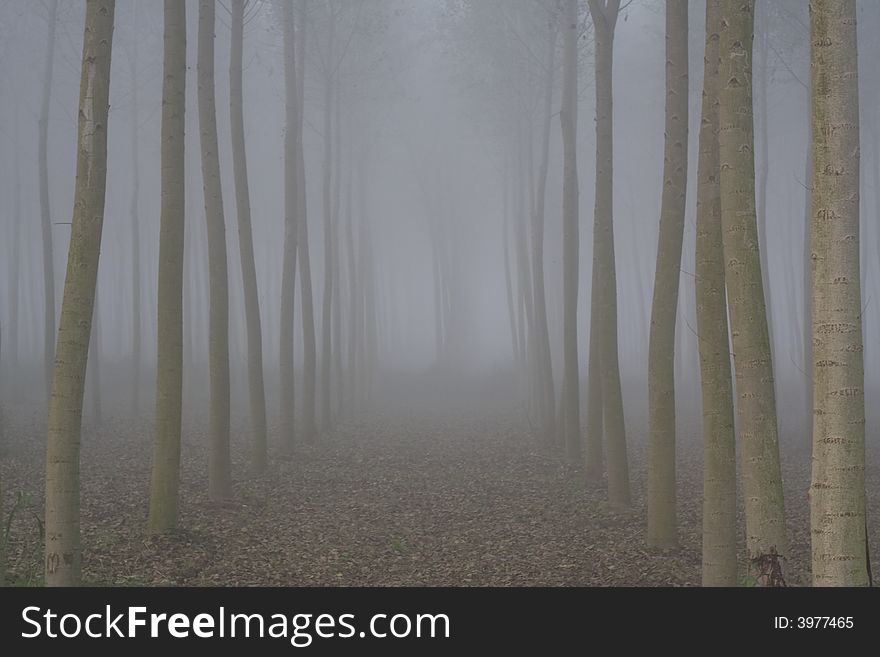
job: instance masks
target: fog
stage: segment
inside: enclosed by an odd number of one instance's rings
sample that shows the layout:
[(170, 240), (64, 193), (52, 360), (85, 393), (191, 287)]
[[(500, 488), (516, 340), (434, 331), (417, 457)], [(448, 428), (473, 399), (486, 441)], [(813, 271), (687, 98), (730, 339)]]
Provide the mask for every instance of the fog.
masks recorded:
[[(554, 0), (313, 0), (296, 4), (296, 39), (305, 39), (303, 142), (307, 231), (316, 342), (317, 444), (337, 444), (336, 431), (357, 442), (378, 413), (390, 424), (420, 408), (454, 423), (474, 415), (489, 432), (509, 431), (539, 450), (541, 404), (533, 351), (533, 214), (539, 193), (545, 82), (552, 75), (543, 236), (544, 282), (555, 417), (563, 386), (563, 268), (562, 9)], [(76, 181), (77, 125), (85, 2), (60, 1), (54, 23), (51, 81), (47, 81), (51, 2), (8, 0), (0, 5), (0, 330), (0, 397), (11, 454), (23, 440), (42, 443), (46, 428), (47, 393), (44, 236), (41, 228), (39, 127), (44, 86), (50, 82), (46, 167), (54, 294), (54, 330), (61, 312)], [(163, 70), (163, 2), (117, 0), (114, 19), (103, 232), (83, 409), (83, 441), (123, 439), (125, 427), (136, 427), (142, 445), (152, 442), (156, 386)], [(783, 460), (809, 455), (812, 408), (808, 339), (809, 232), (810, 18), (805, 1), (756, 2), (753, 82), (757, 216)], [(648, 356), (664, 164), (665, 2), (633, 0), (621, 6), (613, 41), (613, 225), (618, 351), (627, 444), (640, 500), (649, 430)], [(285, 236), (285, 67), (282, 1), (248, 0), (245, 9), (242, 65), (244, 125), (270, 455), (281, 445), (282, 279)], [(183, 405), (185, 444), (202, 444), (209, 412), (209, 260), (199, 134), (197, 59), (199, 2), (186, 0), (185, 221), (183, 297)], [(857, 2), (861, 128), (860, 235), (867, 449), (877, 451), (880, 351), (874, 348), (880, 320), (880, 133), (880, 77), (874, 28), (880, 26), (880, 5)], [(675, 334), (675, 416), (679, 463), (699, 462), (703, 435), (695, 281), (696, 199), (705, 34), (705, 2), (689, 2), (687, 194)], [(245, 445), (251, 437), (246, 316), (233, 167), (229, 72), (232, 4), (217, 2), (215, 32), (215, 94), (228, 269), (230, 394), (233, 445)], [(577, 336), (582, 426), (587, 424), (596, 160), (595, 30), (587, 2), (578, 2), (576, 143), (579, 235)], [(297, 443), (308, 381), (302, 268), (297, 262), (293, 331)], [(328, 268), (335, 276), (331, 311), (323, 309)], [(333, 399), (329, 425), (320, 412), (327, 389)], [(555, 33), (550, 70), (547, 65), (548, 24)], [(419, 421), (413, 419), (404, 436), (418, 436)], [(322, 360), (330, 333), (330, 371)], [(148, 449), (139, 467), (149, 470)]]

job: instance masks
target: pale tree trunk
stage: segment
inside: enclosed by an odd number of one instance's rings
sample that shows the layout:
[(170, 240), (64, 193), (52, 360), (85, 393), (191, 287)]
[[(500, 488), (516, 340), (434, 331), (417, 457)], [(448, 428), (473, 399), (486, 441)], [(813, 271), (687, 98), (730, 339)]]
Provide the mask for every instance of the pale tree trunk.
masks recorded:
[(340, 212), (342, 169), (342, 154), (341, 143), (342, 129), (341, 110), (342, 100), (341, 95), (342, 87), (339, 75), (336, 79), (337, 102), (335, 104), (334, 128), (336, 133), (334, 158), (335, 164), (335, 174), (333, 183), (332, 246), (332, 260), (334, 272), (333, 280), (332, 339), (334, 347), (333, 352), (333, 378), (335, 382), (336, 408), (337, 417), (341, 417), (344, 411), (344, 387), (342, 357), (342, 340), (343, 328), (342, 301), (341, 297), (343, 272), (340, 256)]
[(322, 310), (321, 397), (321, 419), (323, 430), (328, 431), (332, 422), (331, 399), (332, 336), (333, 272), (332, 214), (333, 142), (335, 137), (333, 133), (334, 79), (334, 66), (335, 16), (331, 7), (325, 58), (324, 130), (323, 139), (324, 151), (323, 174), (323, 217), (324, 249), (324, 279)]
[[(140, 401), (141, 349), (142, 340), (141, 331), (141, 319), (140, 280), (141, 276), (140, 253), (140, 236), (138, 210), (140, 173), (139, 166), (138, 133), (139, 126), (138, 69), (137, 31), (140, 27), (135, 24), (133, 32), (132, 54), (130, 60), (130, 69), (132, 84), (131, 143), (132, 171), (132, 187), (130, 203), (130, 212), (132, 235), (132, 300), (132, 392), (131, 407), (132, 415), (136, 417), (139, 413)], [(135, 4), (135, 23), (137, 23), (137, 12)]]
[(720, 0), (707, 0), (703, 90), (697, 178), (697, 203), (695, 259), (695, 291), (701, 380), (704, 457), (703, 476), (702, 565), (702, 585), (707, 586), (735, 586), (737, 582), (736, 539), (736, 480), (734, 418), (727, 310), (724, 275), (720, 194), (720, 171), (718, 141), (719, 119), (719, 61)]
[(675, 408), (675, 341), (686, 197), (688, 141), (688, 0), (666, 0), (666, 93), (663, 180), (659, 233), (650, 329), (648, 367), (649, 417), (647, 540), (649, 547), (665, 549), (677, 545), (675, 450), (676, 417)]
[(577, 0), (566, 0), (562, 24), (564, 41), (563, 52), (562, 104), (560, 115), (564, 155), (563, 192), (563, 221), (564, 367), (564, 414), (566, 453), (568, 462), (579, 465), (582, 458), (581, 451), (579, 371), (577, 327), (577, 311), (579, 268), (579, 221), (576, 149), (577, 105), (577, 47), (578, 35)]
[(230, 106), (232, 147), (240, 257), (243, 281), (247, 344), (248, 382), (253, 433), (251, 462), (253, 471), (259, 475), (267, 469), (267, 426), (263, 371), (262, 336), (258, 290), (253, 245), (247, 163), (244, 132), (242, 66), (245, 0), (232, 0), (230, 7), (232, 15), (232, 32), (230, 70)]
[(811, 221), (813, 376), (813, 451), (810, 494), (813, 586), (867, 586), (865, 471), (865, 410), (859, 244), (859, 111), (856, 12), (856, 0), (813, 0), (810, 4), (812, 108), (812, 151), (813, 155)]
[(756, 218), (752, 91), (753, 4), (751, 0), (723, 0), (720, 40), (720, 118), (719, 145), (721, 176), (721, 204), (725, 273), (736, 379), (738, 429), (742, 442), (741, 454), (746, 517), (747, 544), (751, 575), (761, 586), (778, 583), (768, 574), (772, 569), (784, 573), (784, 560), (774, 555), (785, 555), (787, 550), (771, 353), (765, 307)]
[(174, 0), (164, 0), (164, 58), (161, 142), (161, 195), (158, 282), (155, 432), (148, 527), (150, 533), (168, 532), (176, 527), (178, 514), (183, 368), (183, 294), (185, 211), (185, 147), (186, 21), (185, 3)]
[(544, 268), (545, 212), (546, 186), (549, 164), (549, 152), (556, 46), (558, 30), (556, 25), (550, 22), (548, 26), (543, 116), (541, 139), (541, 158), (537, 178), (537, 186), (532, 229), (532, 274), (534, 293), (534, 323), (537, 367), (540, 380), (540, 405), (542, 412), (544, 439), (548, 445), (552, 444), (556, 432), (555, 419), (555, 393), (547, 317)]
[(283, 4), (284, 67), (285, 89), (284, 181), (284, 233), (280, 313), (280, 427), (282, 451), (289, 455), (293, 450), (295, 439), (294, 313), (297, 255), (297, 217), (298, 213), (297, 190), (298, 185), (296, 148), (298, 119), (296, 43), (292, 2)]
[(502, 232), (503, 254), (507, 304), (512, 344), (512, 350), (515, 367), (519, 368), (520, 360), (519, 343), (514, 300), (510, 260), (510, 245), (509, 227), (510, 221), (509, 212), (509, 165), (506, 164), (503, 176), (502, 187)]
[[(20, 252), (21, 230), (21, 178), (20, 167), (15, 166), (14, 171), (14, 176), (12, 232), (10, 256), (10, 319), (8, 326), (7, 350), (10, 359), (7, 365), (7, 369), (13, 377), (17, 376), (18, 369), (20, 288), (21, 284), (21, 256)], [(19, 140), (20, 123), (19, 116), (19, 103), (17, 100), (15, 110), (15, 124), (13, 128), (13, 155), (16, 159), (20, 157)]]
[(76, 586), (81, 580), (80, 511), (80, 441), (84, 386), (103, 225), (107, 161), (107, 123), (109, 104), (110, 70), (115, 2), (111, 0), (87, 0), (83, 48), (78, 126), (76, 180), (68, 262), (60, 317), (56, 359), (49, 407), (45, 496), (45, 581), (47, 586)]
[(347, 364), (349, 384), (347, 387), (349, 391), (349, 410), (354, 410), (358, 400), (357, 377), (357, 333), (359, 324), (358, 309), (358, 296), (359, 292), (353, 223), (352, 200), (352, 190), (354, 171), (353, 167), (346, 184), (346, 245), (349, 281), (349, 323)]
[(613, 38), (620, 4), (619, 0), (590, 0), (589, 5), (595, 28), (596, 137), (596, 184), (594, 222), (593, 257), (596, 262), (593, 270), (592, 295), (599, 297), (592, 310), (599, 313), (595, 325), (597, 331), (597, 354), (601, 352), (600, 369), (602, 384), (603, 420), (607, 445), (609, 499), (614, 505), (627, 506), (631, 503), (626, 442), (618, 357), (616, 280), (614, 254), (613, 217), (613, 181), (612, 80)]
[(210, 498), (215, 501), (229, 498), (232, 492), (230, 450), (230, 408), (228, 317), (228, 284), (225, 224), (219, 162), (215, 100), (214, 55), (215, 0), (200, 0), (197, 59), (198, 105), (203, 185), (207, 228), (209, 281), (209, 358), (210, 408), (208, 488)]
[(298, 90), (297, 139), (296, 143), (297, 175), (298, 247), (299, 251), (300, 281), (304, 350), (302, 433), (306, 444), (314, 444), (317, 431), (315, 418), (316, 408), (316, 343), (313, 296), (309, 251), (304, 148), (303, 139), (304, 99), (306, 14), (304, 4), (297, 5), (300, 35), (297, 41), (297, 54), (296, 58), (299, 68), (297, 86)]
[(41, 220), (44, 297), (44, 363), (45, 387), (48, 397), (52, 389), (52, 378), (55, 354), (55, 311), (54, 256), (49, 188), (48, 163), (48, 130), (54, 62), (58, 0), (51, 0), (49, 5), (48, 22), (48, 31), (39, 122), (38, 148), (39, 170), (39, 197)]

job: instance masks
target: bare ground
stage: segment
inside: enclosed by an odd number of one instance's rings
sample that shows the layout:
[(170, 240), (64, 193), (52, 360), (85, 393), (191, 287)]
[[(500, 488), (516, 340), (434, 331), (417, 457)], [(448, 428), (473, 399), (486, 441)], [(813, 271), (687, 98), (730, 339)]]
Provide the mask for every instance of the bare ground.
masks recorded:
[[(481, 585), (694, 586), (700, 582), (701, 464), (699, 449), (679, 450), (679, 491), (680, 549), (662, 552), (647, 550), (644, 538), (645, 454), (640, 446), (630, 447), (634, 508), (622, 511), (609, 506), (602, 490), (586, 490), (579, 472), (564, 465), (558, 456), (537, 449), (515, 407), (453, 416), (419, 412), (364, 416), (341, 424), (314, 448), (299, 448), (290, 460), (273, 459), (266, 478), (248, 478), (246, 426), (235, 432), (233, 452), (236, 483), (233, 501), (223, 505), (212, 504), (206, 497), (206, 435), (191, 429), (184, 432), (180, 530), (169, 537), (149, 537), (144, 533), (151, 455), (150, 423), (105, 420), (100, 430), (85, 427), (82, 457), (82, 524), (85, 581), (97, 585), (355, 585)], [(10, 529), (9, 583), (39, 584), (40, 578), (44, 436), (34, 418), (7, 416), (7, 442), (1, 462), (6, 518), (15, 507)], [(807, 491), (810, 461), (803, 457), (785, 459), (786, 503), (791, 543), (787, 561), (789, 584), (808, 584), (809, 547)], [(875, 520), (880, 512), (880, 485), (876, 463), (868, 469), (869, 513)], [(874, 554), (880, 550), (880, 523), (874, 521), (870, 538)]]

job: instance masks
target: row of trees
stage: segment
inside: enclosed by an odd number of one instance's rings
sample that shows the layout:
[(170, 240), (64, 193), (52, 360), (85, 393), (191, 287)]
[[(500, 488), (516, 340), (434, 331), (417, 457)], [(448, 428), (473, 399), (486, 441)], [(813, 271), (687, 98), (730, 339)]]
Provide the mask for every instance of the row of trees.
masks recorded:
[[(302, 406), (298, 423), (299, 441), (310, 444), (342, 414), (364, 402), (376, 356), (376, 311), (369, 227), (366, 221), (353, 221), (352, 188), (357, 179), (351, 162), (366, 145), (353, 143), (343, 160), (342, 127), (355, 114), (341, 102), (343, 69), (356, 31), (364, 27), (357, 12), (347, 3), (312, 4), (284, 2), (268, 7), (282, 27), (285, 82), (283, 274), (281, 288), (280, 375), (281, 451), (290, 455), (295, 443), (294, 402), (294, 290), (298, 268), (304, 353)], [(110, 59), (115, 3), (109, 0), (88, 0), (83, 56), (76, 200), (50, 402), (46, 492), (46, 582), (50, 585), (74, 585), (80, 581), (79, 506), (79, 448), (86, 363), (92, 329), (104, 196)], [(153, 533), (167, 532), (177, 525), (183, 396), (183, 318), (185, 191), (186, 3), (166, 0), (164, 8), (164, 57), (161, 128), (161, 211), (159, 243), (155, 435), (148, 528)], [(232, 496), (230, 445), (229, 282), (218, 139), (214, 60), (217, 3), (212, 0), (199, 0), (197, 68), (199, 142), (208, 245), (208, 332), (210, 389), (208, 491), (211, 498), (220, 501)], [(244, 291), (253, 473), (260, 475), (268, 464), (266, 401), (264, 382), (261, 321), (252, 234), (242, 92), (244, 27), (254, 8), (244, 0), (230, 2), (231, 34), (229, 77), (231, 130), (235, 200)], [(324, 161), (323, 168), (325, 265), (320, 348), (316, 331), (305, 194), (305, 159), (303, 141), (307, 34), (322, 40), (317, 57), (324, 86)], [(347, 286), (338, 280), (347, 269)]]
[[(524, 1), (487, 9), (472, 2), (467, 16), (499, 10), (513, 36), (534, 30), (545, 38), (543, 54), (511, 44), (515, 57), (503, 50), (497, 66), (505, 86), (504, 251), (511, 341), (544, 446), (556, 446), (596, 486), (607, 473), (608, 500), (622, 507), (631, 503), (618, 344), (613, 195), (613, 47), (621, 0)], [(740, 439), (748, 557), (753, 579), (762, 586), (784, 584), (786, 540), (770, 324), (765, 301), (766, 249), (758, 227), (753, 100), (754, 5), (751, 1), (707, 0), (703, 85), (697, 169), (697, 228), (695, 280), (704, 435), (703, 582), (714, 586), (737, 583), (735, 436)], [(367, 221), (353, 222), (352, 188), (365, 183), (352, 162), (365, 163), (368, 147), (349, 138), (347, 159), (343, 157), (351, 87), (341, 83), (361, 16), (350, 4), (287, 2), (272, 6), (283, 32), (285, 111), (284, 152), (284, 232), (280, 307), (280, 444), (288, 455), (294, 446), (296, 417), (302, 442), (312, 444), (337, 415), (365, 395), (377, 347), (375, 267)], [(858, 72), (854, 0), (818, 0), (811, 4), (811, 197), (810, 222), (813, 475), (810, 500), (815, 584), (867, 584), (864, 472), (864, 378), (860, 281)], [(81, 75), (75, 198), (65, 284), (56, 344), (45, 352), (52, 367), (46, 471), (46, 583), (52, 585), (79, 583), (79, 446), (106, 191), (108, 105), (115, 2), (87, 0)], [(654, 549), (676, 546), (675, 452), (675, 336), (686, 200), (688, 125), (688, 2), (666, 1), (666, 97), (663, 189), (648, 354), (650, 417), (647, 538)], [(166, 532), (177, 524), (183, 385), (183, 287), (184, 283), (186, 3), (165, 0), (161, 145), (161, 221), (158, 271), (156, 420), (149, 531)], [(209, 494), (216, 501), (231, 496), (230, 427), (229, 298), (214, 75), (215, 1), (199, 0), (197, 64), (199, 137), (208, 246), (210, 411)], [(253, 470), (257, 475), (267, 468), (267, 416), (243, 119), (242, 48), (247, 2), (231, 2), (230, 109), (236, 208), (245, 303)], [(578, 349), (579, 211), (577, 123), (584, 37), (593, 40), (596, 132), (593, 246), (587, 391), (581, 392)], [(306, 40), (317, 35), (323, 110), (323, 198), (324, 266), (319, 359), (308, 232), (304, 141)], [(562, 84), (558, 108), (562, 149), (562, 382), (557, 396), (545, 278), (544, 245), (550, 145), (557, 81)], [(437, 215), (432, 218), (438, 360), (453, 352), (461, 333), (459, 305), (464, 285), (442, 208), (426, 199)], [(299, 272), (303, 370), (302, 407), (294, 414), (294, 296)], [(582, 434), (581, 399), (586, 399), (586, 435)], [(41, 117), (41, 153), (46, 153)]]
[[(504, 183), (504, 246), (509, 316), (513, 346), (544, 444), (560, 446), (571, 464), (585, 467), (586, 481), (599, 484), (607, 473), (608, 500), (623, 507), (631, 504), (618, 353), (613, 217), (612, 69), (614, 33), (621, 6), (616, 0), (546, 2), (529, 0), (486, 9), (472, 2), (466, 18), (491, 31), (486, 15), (502, 15), (500, 38), (486, 48), (498, 57), (501, 87), (488, 89), (494, 109), (510, 112), (500, 142), (508, 145), (503, 170), (524, 193), (511, 195)], [(737, 585), (736, 522), (736, 439), (739, 435), (750, 577), (762, 586), (784, 583), (786, 544), (766, 255), (767, 156), (756, 176), (753, 74), (754, 2), (708, 0), (697, 170), (695, 285), (704, 446), (703, 580), (706, 585)], [(811, 275), (807, 284), (810, 334), (803, 341), (811, 369), (814, 470), (811, 491), (814, 581), (818, 584), (867, 584), (864, 485), (864, 389), (859, 278), (858, 86), (854, 3), (817, 2), (811, 5), (812, 186), (808, 214), (809, 244), (803, 265)], [(665, 131), (662, 195), (648, 349), (649, 440), (647, 538), (650, 548), (667, 549), (677, 546), (675, 369), (688, 162), (688, 1), (666, 1)], [(579, 215), (577, 171), (578, 41), (592, 38), (596, 137), (593, 245), (587, 392), (581, 393), (578, 349)], [(560, 117), (563, 173), (562, 203), (563, 295), (561, 397), (557, 416), (552, 410), (555, 393), (544, 299), (544, 212), (550, 118)], [(766, 150), (766, 70), (760, 92), (763, 146)], [(763, 25), (758, 51), (767, 68), (769, 27)], [(586, 398), (585, 436), (581, 436), (581, 398)], [(557, 72), (561, 70), (561, 94), (556, 107)], [(531, 148), (537, 137), (537, 162)]]

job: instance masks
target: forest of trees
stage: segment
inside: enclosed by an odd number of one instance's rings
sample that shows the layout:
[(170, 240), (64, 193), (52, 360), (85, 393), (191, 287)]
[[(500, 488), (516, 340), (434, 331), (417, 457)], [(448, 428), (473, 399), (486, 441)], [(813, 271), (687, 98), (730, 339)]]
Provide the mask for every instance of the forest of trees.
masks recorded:
[[(631, 566), (628, 583), (687, 583), (709, 586), (870, 586), (870, 546), (880, 540), (869, 516), (880, 502), (876, 455), (876, 343), (880, 281), (880, 77), (870, 65), (877, 47), (860, 33), (880, 24), (880, 4), (850, 0), (449, 0), (228, 0), (17, 2), (0, 7), (2, 57), (0, 203), (0, 582), (72, 586), (94, 581), (114, 552), (116, 530), (135, 542), (175, 540), (189, 547), (208, 521), (253, 552), (281, 550), (294, 562), (312, 530), (324, 556), (358, 573), (368, 564), (339, 554), (374, 539), (399, 554), (420, 540), (442, 540), (434, 514), (486, 551), (535, 552), (505, 583), (545, 583), (538, 573), (566, 567), (496, 530), (473, 528), (497, 519), (467, 515), (501, 485), (556, 509), (564, 536), (608, 528), (610, 545), (636, 541), (656, 574)], [(406, 531), (334, 542), (333, 531), (303, 525), (322, 503), (311, 476), (350, 492), (351, 505), (377, 481), (400, 498), (387, 510)], [(299, 526), (280, 543), (229, 518), (257, 517), (265, 506), (274, 514), (266, 527)], [(453, 483), (434, 493), (409, 480), (432, 467)], [(452, 556), (449, 577), (458, 584), (480, 583), (478, 559), (457, 573)], [(420, 575), (415, 557), (398, 582), (449, 581)], [(131, 517), (104, 507), (130, 494), (137, 513)], [(406, 454), (413, 470), (380, 470)], [(537, 533), (526, 508), (509, 516)], [(25, 576), (37, 551), (41, 572)], [(578, 548), (583, 569), (596, 556)], [(88, 509), (103, 495), (101, 516)]]

